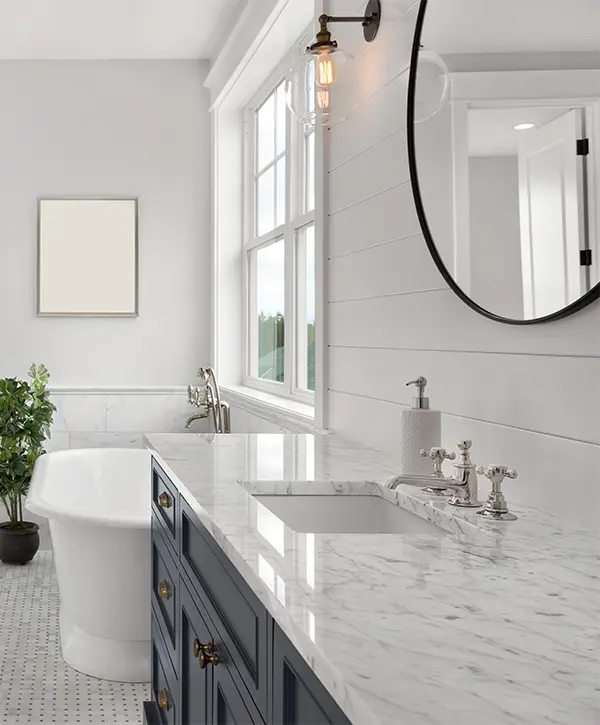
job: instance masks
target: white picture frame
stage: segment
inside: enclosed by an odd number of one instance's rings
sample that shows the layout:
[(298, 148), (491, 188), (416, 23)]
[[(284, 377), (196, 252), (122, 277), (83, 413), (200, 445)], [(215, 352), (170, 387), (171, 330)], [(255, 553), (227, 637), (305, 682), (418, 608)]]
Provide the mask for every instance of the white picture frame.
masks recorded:
[(138, 259), (139, 253), (138, 230), (138, 199), (102, 197), (94, 198), (64, 197), (46, 197), (38, 199), (37, 280), (37, 315), (59, 317), (138, 317)]

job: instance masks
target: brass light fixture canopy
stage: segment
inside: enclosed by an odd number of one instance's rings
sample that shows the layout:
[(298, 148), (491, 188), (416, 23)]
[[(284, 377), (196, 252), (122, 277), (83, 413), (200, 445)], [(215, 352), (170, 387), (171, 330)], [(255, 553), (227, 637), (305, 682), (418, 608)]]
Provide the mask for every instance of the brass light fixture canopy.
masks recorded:
[(328, 28), (328, 24), (337, 22), (352, 23), (361, 23), (363, 27), (363, 34), (366, 41), (371, 42), (375, 39), (378, 33), (381, 21), (381, 4), (380, 0), (368, 0), (364, 16), (331, 16), (324, 14), (319, 17), (320, 28), (317, 34), (315, 43), (307, 47), (306, 52), (315, 55), (320, 55), (334, 52), (338, 47), (337, 41), (332, 40), (331, 33)]

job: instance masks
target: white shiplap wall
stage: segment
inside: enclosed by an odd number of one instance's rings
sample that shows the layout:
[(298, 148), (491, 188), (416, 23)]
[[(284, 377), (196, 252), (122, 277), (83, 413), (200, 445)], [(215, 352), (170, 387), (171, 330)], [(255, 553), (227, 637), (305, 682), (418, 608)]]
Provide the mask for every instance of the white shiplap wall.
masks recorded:
[[(600, 488), (597, 481), (600, 464), (600, 306), (596, 304), (563, 321), (545, 325), (518, 327), (498, 324), (477, 315), (449, 290), (428, 254), (415, 213), (409, 179), (405, 132), (407, 70), (418, 7), (412, 0), (383, 0), (384, 25), (376, 42), (368, 46), (355, 26), (336, 26), (336, 37), (356, 56), (351, 69), (338, 88), (338, 100), (352, 109), (346, 121), (329, 130), (329, 210), (327, 242), (329, 311), (328, 402), (330, 430), (389, 452), (397, 446), (399, 412), (410, 403), (412, 392), (403, 384), (420, 373), (429, 377), (432, 406), (443, 410), (443, 444), (454, 449), (459, 438), (472, 438), (477, 463), (503, 463), (519, 469), (519, 480), (506, 483), (507, 498), (560, 511), (593, 527), (600, 521)], [(361, 13), (364, 3), (331, 0), (327, 9), (330, 14)]]

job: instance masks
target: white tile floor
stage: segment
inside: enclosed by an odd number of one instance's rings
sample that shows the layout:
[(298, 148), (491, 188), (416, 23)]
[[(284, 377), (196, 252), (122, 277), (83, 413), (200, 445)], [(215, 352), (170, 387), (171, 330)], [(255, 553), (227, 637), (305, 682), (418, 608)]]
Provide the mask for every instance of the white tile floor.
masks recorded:
[(142, 723), (142, 701), (149, 699), (149, 686), (117, 683), (98, 680), (78, 673), (67, 666), (61, 656), (58, 626), (58, 588), (54, 571), (51, 552), (40, 552), (30, 564), (25, 566), (8, 566), (0, 562), (0, 725), (49, 724), (72, 725), (79, 723), (86, 725)]

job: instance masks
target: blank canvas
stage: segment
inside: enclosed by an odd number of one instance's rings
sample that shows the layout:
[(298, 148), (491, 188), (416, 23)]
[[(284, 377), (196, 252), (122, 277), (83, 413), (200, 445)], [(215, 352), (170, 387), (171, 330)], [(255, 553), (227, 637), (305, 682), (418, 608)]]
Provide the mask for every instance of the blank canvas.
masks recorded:
[(62, 199), (43, 199), (39, 200), (38, 235), (38, 314), (52, 316), (137, 316), (137, 235), (137, 199)]

